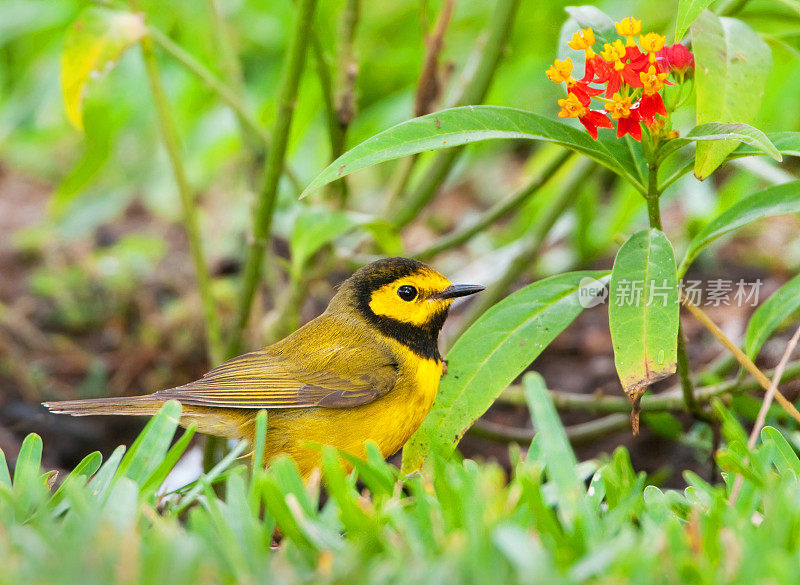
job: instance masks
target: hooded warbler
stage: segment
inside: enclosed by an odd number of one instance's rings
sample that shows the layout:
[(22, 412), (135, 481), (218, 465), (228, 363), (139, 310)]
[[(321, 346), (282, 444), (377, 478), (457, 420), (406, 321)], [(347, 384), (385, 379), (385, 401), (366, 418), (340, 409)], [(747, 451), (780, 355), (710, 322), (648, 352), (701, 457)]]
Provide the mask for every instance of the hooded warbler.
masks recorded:
[(282, 340), (259, 351), (244, 354), (219, 365), (194, 382), (142, 396), (78, 400), (44, 403), (52, 412), (79, 415), (154, 415), (167, 400), (177, 400), (182, 406), (181, 426), (195, 424), (200, 432), (231, 438), (254, 440), (256, 413), (261, 409), (268, 410), (268, 427), (265, 448), (265, 464), (281, 452), (293, 457), (304, 477), (320, 464), (321, 454), (314, 444), (330, 445), (361, 458), (365, 457), (365, 442), (372, 439), (386, 457), (398, 451), (417, 429), (433, 405), (444, 366), (438, 348), (438, 335), (454, 299), (484, 290), (480, 285), (454, 285), (437, 271), (416, 260), (396, 257), (376, 261), (362, 268), (341, 284), (325, 312)]

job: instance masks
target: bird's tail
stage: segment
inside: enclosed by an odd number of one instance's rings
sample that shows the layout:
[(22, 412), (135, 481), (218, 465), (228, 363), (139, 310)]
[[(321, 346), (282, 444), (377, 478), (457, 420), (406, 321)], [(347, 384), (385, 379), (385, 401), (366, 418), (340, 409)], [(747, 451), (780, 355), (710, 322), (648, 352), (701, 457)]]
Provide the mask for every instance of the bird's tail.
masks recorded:
[[(253, 431), (254, 411), (243, 409), (223, 409), (183, 405), (179, 424), (184, 427), (194, 424), (198, 432), (236, 439), (245, 438), (252, 438)], [(75, 416), (106, 415), (141, 415), (150, 416), (155, 415), (166, 402), (151, 395), (129, 397), (88, 399), (42, 403), (54, 414), (69, 414)]]
[(165, 402), (148, 395), (143, 396), (89, 399), (49, 402), (42, 403), (52, 412), (58, 414), (69, 414), (75, 416), (100, 415), (155, 415)]

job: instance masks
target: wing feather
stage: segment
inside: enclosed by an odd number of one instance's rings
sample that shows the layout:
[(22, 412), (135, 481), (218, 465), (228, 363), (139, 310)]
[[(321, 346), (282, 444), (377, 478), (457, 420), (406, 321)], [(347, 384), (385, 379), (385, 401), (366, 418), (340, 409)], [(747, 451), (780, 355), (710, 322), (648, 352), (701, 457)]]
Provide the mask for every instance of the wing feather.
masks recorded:
[(181, 404), (226, 408), (260, 409), (265, 408), (303, 408), (314, 407), (345, 408), (369, 403), (384, 395), (393, 388), (397, 379), (396, 365), (389, 363), (360, 371), (356, 368), (354, 374), (338, 375), (326, 370), (316, 371), (298, 368), (289, 360), (266, 351), (257, 351), (233, 358), (210, 371), (198, 380), (182, 386), (157, 392), (154, 396), (164, 400), (177, 399)]

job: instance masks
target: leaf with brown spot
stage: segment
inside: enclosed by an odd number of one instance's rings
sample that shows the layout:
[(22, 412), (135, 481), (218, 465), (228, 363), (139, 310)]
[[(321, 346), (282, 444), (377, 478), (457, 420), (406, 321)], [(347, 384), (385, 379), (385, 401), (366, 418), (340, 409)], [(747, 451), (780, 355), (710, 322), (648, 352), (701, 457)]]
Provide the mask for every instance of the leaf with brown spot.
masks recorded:
[(609, 321), (617, 370), (622, 386), (635, 405), (649, 385), (674, 373), (677, 360), (677, 339), (679, 314), (677, 270), (672, 246), (664, 234), (655, 228), (638, 232), (629, 238), (620, 249), (615, 260), (610, 283), (609, 306)]

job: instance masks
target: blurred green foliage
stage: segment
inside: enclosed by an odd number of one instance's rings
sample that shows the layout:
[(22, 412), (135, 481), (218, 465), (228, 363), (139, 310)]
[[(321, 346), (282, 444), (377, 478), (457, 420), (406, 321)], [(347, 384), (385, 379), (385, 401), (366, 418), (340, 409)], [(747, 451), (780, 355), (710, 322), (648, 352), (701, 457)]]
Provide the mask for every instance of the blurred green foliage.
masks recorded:
[[(159, 144), (152, 103), (138, 50), (128, 51), (104, 80), (91, 84), (87, 94), (85, 138), (68, 124), (59, 89), (59, 59), (67, 29), (87, 2), (65, 0), (43, 12), (38, 2), (8, 0), (4, 3), (0, 50), (4, 58), (0, 73), (0, 153), (5, 163), (59, 185), (50, 210), (60, 225), (72, 226), (65, 235), (76, 236), (118, 215), (133, 197), (143, 198), (152, 210), (174, 220), (179, 211), (164, 153)], [(411, 116), (413, 96), (424, 54), (423, 26), (435, 20), (439, 2), (370, 3), (362, 8), (355, 45), (359, 70), (357, 81), (358, 112), (347, 135), (350, 146)], [(213, 258), (237, 248), (236, 230), (246, 230), (248, 192), (254, 188), (245, 162), (244, 147), (234, 116), (200, 81), (175, 62), (162, 55), (162, 73), (183, 138), (185, 161), (192, 183), (198, 191), (221, 188), (232, 208), (234, 230), (208, 230)], [(518, 13), (508, 49), (485, 103), (517, 107), (552, 116), (558, 90), (542, 73), (555, 54), (566, 2), (550, 2), (534, 6), (524, 3)], [(274, 116), (274, 94), (292, 11), (291, 2), (220, 3), (232, 44), (241, 63), (243, 101), (255, 111), (258, 120), (268, 128)], [(766, 35), (776, 54), (765, 94), (765, 104), (754, 124), (764, 130), (797, 130), (800, 104), (781, 97), (800, 93), (800, 78), (796, 74), (796, 15), (766, 2), (753, 2), (739, 16)], [(226, 76), (207, 4), (178, 0), (169, 4), (143, 2), (149, 23), (168, 35), (223, 80)], [(310, 62), (302, 81), (288, 157), (304, 185), (330, 160), (325, 118), (314, 69)], [(443, 60), (454, 63), (456, 77), (467, 67), (492, 6), (476, 0), (458, 2), (447, 36)], [(599, 4), (614, 18), (637, 13), (654, 30), (669, 31), (672, 10), (646, 1)], [(336, 55), (339, 18), (344, 2), (321, 2), (315, 20), (323, 48), (330, 57)], [(391, 168), (378, 168), (355, 177), (356, 207), (373, 211), (374, 201), (392, 175)], [(456, 174), (470, 179), (491, 171), (493, 152), (510, 146), (494, 144), (476, 147), (468, 153), (470, 165), (461, 165)], [(293, 189), (284, 183), (275, 231), (288, 237), (295, 207)], [(486, 201), (498, 197), (498, 183), (471, 181)]]

